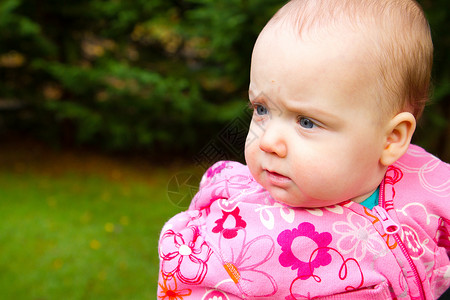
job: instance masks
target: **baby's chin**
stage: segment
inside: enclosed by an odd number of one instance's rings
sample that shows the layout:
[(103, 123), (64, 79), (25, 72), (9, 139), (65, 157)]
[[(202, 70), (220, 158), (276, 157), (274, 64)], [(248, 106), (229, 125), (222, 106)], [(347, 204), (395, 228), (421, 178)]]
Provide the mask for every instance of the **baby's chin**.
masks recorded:
[(304, 203), (301, 203), (297, 197), (297, 199), (288, 194), (286, 191), (272, 191), (268, 190), (269, 193), (272, 198), (275, 202), (283, 204), (287, 206), (298, 208), (309, 208), (309, 206)]
[(289, 191), (285, 189), (275, 187), (267, 186), (264, 181), (261, 181), (259, 177), (252, 174), (256, 182), (260, 185), (267, 191), (268, 191), (272, 199), (276, 202), (283, 204), (287, 206), (298, 208), (309, 208), (311, 209), (335, 205), (337, 202), (324, 201), (315, 199), (307, 199), (302, 195), (294, 195)]
[(321, 208), (334, 205), (339, 204), (334, 202), (317, 200), (305, 199), (301, 199), (301, 197), (293, 197), (293, 196), (286, 193), (288, 195), (283, 195), (283, 193), (279, 193), (278, 191), (269, 191), (269, 193), (274, 201), (294, 208), (299, 208), (312, 209)]

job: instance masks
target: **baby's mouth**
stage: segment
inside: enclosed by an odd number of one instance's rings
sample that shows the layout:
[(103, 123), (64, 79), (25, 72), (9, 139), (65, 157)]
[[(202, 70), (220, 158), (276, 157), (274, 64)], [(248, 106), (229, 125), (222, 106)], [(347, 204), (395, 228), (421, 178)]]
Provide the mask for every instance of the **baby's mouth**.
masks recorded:
[(267, 174), (267, 178), (271, 184), (278, 186), (287, 186), (285, 185), (291, 182), (291, 179), (288, 177), (273, 171), (265, 170), (266, 174)]

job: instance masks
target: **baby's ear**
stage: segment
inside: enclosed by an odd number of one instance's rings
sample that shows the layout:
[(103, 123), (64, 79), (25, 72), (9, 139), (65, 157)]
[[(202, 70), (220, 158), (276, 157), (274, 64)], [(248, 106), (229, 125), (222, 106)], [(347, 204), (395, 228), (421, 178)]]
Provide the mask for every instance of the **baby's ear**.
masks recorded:
[(411, 113), (407, 112), (401, 112), (392, 118), (388, 123), (386, 129), (386, 138), (384, 148), (380, 159), (380, 163), (385, 166), (388, 166), (392, 164), (402, 156), (407, 150), (410, 144), (412, 136), (415, 130), (416, 126), (416, 121), (414, 117)]

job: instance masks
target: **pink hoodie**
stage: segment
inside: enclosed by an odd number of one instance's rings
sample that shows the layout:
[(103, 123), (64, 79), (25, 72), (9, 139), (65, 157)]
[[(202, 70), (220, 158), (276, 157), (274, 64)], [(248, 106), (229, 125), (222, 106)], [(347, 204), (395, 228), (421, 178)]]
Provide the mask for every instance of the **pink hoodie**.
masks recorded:
[(332, 206), (313, 209), (294, 208), (275, 202), (268, 193), (252, 177), (247, 167), (235, 162), (218, 162), (206, 172), (200, 184), (200, 189), (187, 211), (177, 215), (167, 222), (162, 231), (159, 244), (160, 265), (158, 299), (172, 300), (177, 299), (286, 299), (437, 299), (450, 285), (449, 239), (450, 219), (450, 166), (416, 146), (410, 146), (408, 152), (388, 170), (380, 187), (379, 205), (371, 210), (350, 201)]

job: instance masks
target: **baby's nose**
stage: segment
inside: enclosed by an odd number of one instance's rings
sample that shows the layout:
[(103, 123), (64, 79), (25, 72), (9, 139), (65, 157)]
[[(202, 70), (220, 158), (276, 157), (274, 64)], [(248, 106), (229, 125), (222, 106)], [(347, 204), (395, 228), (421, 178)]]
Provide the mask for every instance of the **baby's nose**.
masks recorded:
[(260, 136), (260, 141), (259, 146), (261, 150), (267, 153), (275, 154), (280, 157), (285, 157), (287, 154), (287, 147), (285, 137), (283, 130), (279, 125), (273, 123), (271, 124), (267, 124), (264, 129), (261, 138)]

